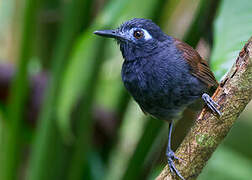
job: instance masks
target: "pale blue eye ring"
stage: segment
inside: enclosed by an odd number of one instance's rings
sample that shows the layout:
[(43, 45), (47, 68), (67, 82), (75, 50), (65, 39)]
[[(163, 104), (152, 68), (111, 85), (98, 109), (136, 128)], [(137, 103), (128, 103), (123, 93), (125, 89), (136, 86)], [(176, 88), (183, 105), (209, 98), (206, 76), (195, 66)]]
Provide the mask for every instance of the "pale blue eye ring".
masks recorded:
[(140, 28), (134, 28), (132, 29), (131, 30), (132, 35), (133, 33), (134, 38), (139, 39), (144, 38), (144, 40), (148, 40), (153, 38), (152, 37), (147, 30)]

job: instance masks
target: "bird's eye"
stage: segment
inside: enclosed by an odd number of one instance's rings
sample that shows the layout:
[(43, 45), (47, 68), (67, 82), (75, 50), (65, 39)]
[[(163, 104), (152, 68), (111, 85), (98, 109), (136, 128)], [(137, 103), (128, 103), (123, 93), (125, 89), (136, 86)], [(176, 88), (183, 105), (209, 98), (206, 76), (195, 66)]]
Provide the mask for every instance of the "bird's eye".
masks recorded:
[(136, 30), (136, 32), (135, 30), (133, 34), (135, 38), (138, 39), (142, 38), (144, 34), (143, 31), (140, 30)]

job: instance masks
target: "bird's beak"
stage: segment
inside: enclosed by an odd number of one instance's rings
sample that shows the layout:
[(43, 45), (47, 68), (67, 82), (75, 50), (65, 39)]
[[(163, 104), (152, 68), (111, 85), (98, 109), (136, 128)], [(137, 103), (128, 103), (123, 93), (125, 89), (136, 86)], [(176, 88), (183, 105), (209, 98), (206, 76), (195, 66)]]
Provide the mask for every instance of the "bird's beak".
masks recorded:
[(125, 39), (124, 36), (117, 31), (115, 30), (97, 30), (99, 31), (94, 31), (94, 34), (101, 36), (107, 37), (109, 38), (124, 39)]

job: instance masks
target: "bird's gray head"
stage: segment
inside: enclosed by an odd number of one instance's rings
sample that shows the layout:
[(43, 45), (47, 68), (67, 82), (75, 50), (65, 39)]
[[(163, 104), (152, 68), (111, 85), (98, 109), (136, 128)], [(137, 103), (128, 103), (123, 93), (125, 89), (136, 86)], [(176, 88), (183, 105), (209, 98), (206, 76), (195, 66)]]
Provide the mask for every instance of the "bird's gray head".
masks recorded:
[(120, 26), (119, 28), (112, 30), (102, 30), (96, 31), (93, 33), (102, 36), (116, 39), (120, 46), (121, 51), (125, 60), (135, 60), (140, 58), (149, 56), (154, 53), (160, 43), (166, 40), (167, 40), (167, 35), (165, 35), (159, 27), (149, 19), (135, 18), (134, 19), (127, 21)]

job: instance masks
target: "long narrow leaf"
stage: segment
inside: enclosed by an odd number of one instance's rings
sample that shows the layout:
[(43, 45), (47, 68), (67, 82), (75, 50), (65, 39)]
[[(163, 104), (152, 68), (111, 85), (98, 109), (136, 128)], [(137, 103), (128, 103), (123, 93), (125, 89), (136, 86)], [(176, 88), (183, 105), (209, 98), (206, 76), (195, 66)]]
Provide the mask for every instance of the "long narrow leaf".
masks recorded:
[(27, 66), (29, 61), (31, 57), (31, 52), (33, 39), (31, 37), (34, 33), (35, 25), (35, 21), (37, 13), (37, 5), (39, 2), (39, 0), (26, 0), (25, 4), (23, 20), (20, 47), (20, 54), (17, 60), (18, 64), (18, 69), (13, 83), (11, 89), (11, 94), (8, 106), (7, 114), (8, 118), (7, 125), (5, 131), (4, 137), (3, 158), (4, 166), (1, 162), (1, 168), (0, 179), (9, 180), (15, 179), (17, 174), (17, 169), (19, 161), (21, 150), (21, 144), (22, 130), (21, 132), (22, 124), (22, 119), (25, 106), (28, 89), (27, 72)]
[[(83, 9), (90, 4), (89, 0), (74, 0), (64, 6), (66, 7), (65, 11), (64, 18), (55, 49), (55, 53), (52, 58), (52, 69), (51, 78), (49, 81), (49, 87), (45, 99), (41, 113), (39, 118), (39, 122), (38, 131), (36, 136), (30, 163), (28, 174), (28, 178), (31, 180), (39, 180), (46, 179), (49, 177), (53, 179), (53, 171), (58, 161), (52, 161), (52, 157), (57, 160), (59, 155), (57, 150), (62, 144), (58, 130), (56, 125), (55, 114), (57, 98), (58, 98), (57, 94), (59, 90), (62, 74), (69, 52), (73, 40), (76, 36), (77, 32), (80, 31), (80, 23), (77, 21), (80, 19), (85, 19), (85, 14)], [(53, 151), (48, 147), (53, 147)], [(50, 166), (47, 165), (50, 161)]]
[(231, 67), (240, 50), (252, 34), (252, 15), (251, 11), (252, 7), (252, 4), (250, 0), (242, 0), (238, 1), (234, 0), (223, 0), (220, 7), (218, 16), (216, 19), (214, 29), (214, 47), (211, 59), (211, 65), (219, 81), (221, 78)]

